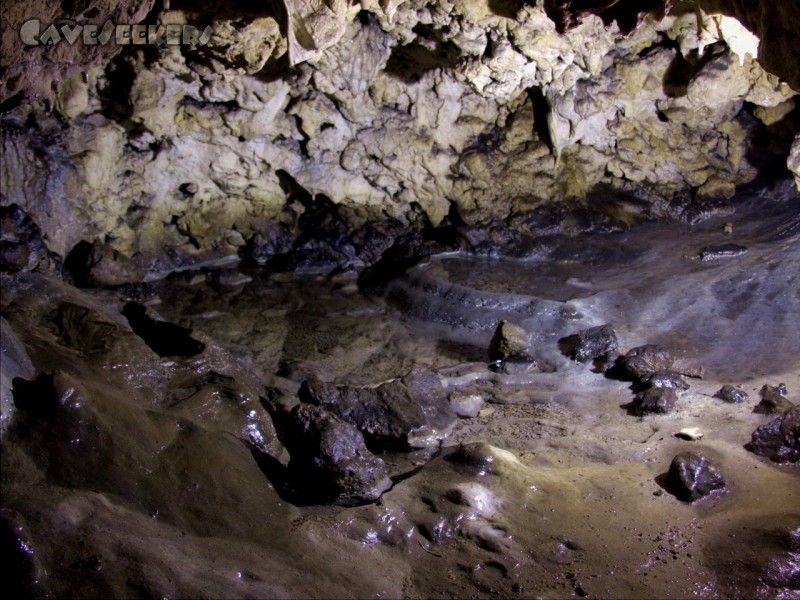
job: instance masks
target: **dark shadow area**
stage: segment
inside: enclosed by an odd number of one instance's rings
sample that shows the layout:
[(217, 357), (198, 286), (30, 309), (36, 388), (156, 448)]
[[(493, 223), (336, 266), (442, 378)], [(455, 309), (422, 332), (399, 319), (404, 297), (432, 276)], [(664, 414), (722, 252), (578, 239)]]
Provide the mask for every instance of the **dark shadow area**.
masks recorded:
[(487, 349), (482, 347), (460, 342), (442, 339), (437, 341), (436, 345), (437, 351), (449, 359), (460, 362), (485, 362), (488, 360), (487, 355)]
[(53, 374), (41, 373), (34, 380), (30, 381), (17, 377), (12, 380), (12, 393), (14, 404), (18, 409), (28, 415), (45, 420), (50, 420), (55, 416), (58, 406), (58, 399), (55, 391)]
[(40, 587), (36, 571), (34, 549), (29, 540), (24, 539), (24, 528), (18, 524), (11, 522), (10, 516), (3, 515), (0, 519), (0, 559), (4, 565), (0, 577), (0, 583), (5, 598), (24, 600), (39, 600), (49, 597)]
[(93, 245), (83, 239), (75, 245), (67, 255), (64, 264), (65, 269), (72, 277), (74, 284), (78, 287), (87, 287), (89, 284), (89, 266)]
[(759, 107), (748, 102), (744, 103), (740, 118), (745, 119), (755, 132), (750, 139), (746, 155), (747, 160), (760, 171), (755, 185), (773, 187), (788, 178), (791, 188), (793, 184), (793, 178), (787, 167), (787, 158), (790, 152), (795, 137), (800, 130), (800, 101), (795, 97), (793, 109), (781, 119), (768, 125), (764, 124), (758, 117)]
[(127, 129), (131, 126), (130, 121), (133, 112), (133, 107), (130, 101), (130, 96), (136, 76), (136, 72), (127, 57), (128, 52), (122, 52), (109, 62), (105, 70), (106, 84), (102, 88), (98, 88), (98, 95), (101, 105), (101, 114), (108, 119), (118, 123)]
[(426, 72), (439, 68), (444, 69), (451, 69), (457, 66), (460, 56), (460, 49), (450, 41), (437, 41), (435, 51), (416, 42), (403, 46), (398, 46), (393, 49), (385, 68), (386, 73), (408, 84), (417, 83)]
[(547, 121), (548, 115), (550, 114), (551, 108), (541, 88), (534, 88), (527, 89), (528, 95), (532, 103), (534, 120), (533, 123), (534, 132), (538, 137), (540, 141), (548, 146), (553, 153), (554, 146)]
[(124, 306), (121, 314), (126, 317), (133, 331), (137, 335), (155, 352), (161, 357), (176, 356), (193, 356), (202, 353), (206, 345), (189, 336), (192, 330), (169, 322), (155, 320), (146, 314), (146, 308), (141, 304), (131, 301)]
[(554, 21), (558, 32), (562, 33), (579, 25), (584, 17), (593, 14), (599, 16), (607, 27), (616, 21), (623, 35), (629, 33), (639, 25), (647, 15), (652, 15), (657, 20), (661, 20), (672, 5), (672, 0), (545, 0), (544, 7), (549, 18)]
[(669, 97), (681, 97), (686, 95), (690, 82), (714, 59), (727, 52), (727, 46), (722, 42), (714, 43), (707, 47), (701, 55), (697, 50), (691, 51), (685, 58), (680, 52), (676, 43), (663, 36), (662, 44), (667, 47), (672, 47), (676, 50), (675, 57), (665, 73), (662, 83), (665, 94)]
[(498, 16), (510, 19), (514, 19), (521, 8), (525, 6), (535, 5), (537, 2), (530, 0), (489, 0), (488, 3), (489, 10), (494, 14)]

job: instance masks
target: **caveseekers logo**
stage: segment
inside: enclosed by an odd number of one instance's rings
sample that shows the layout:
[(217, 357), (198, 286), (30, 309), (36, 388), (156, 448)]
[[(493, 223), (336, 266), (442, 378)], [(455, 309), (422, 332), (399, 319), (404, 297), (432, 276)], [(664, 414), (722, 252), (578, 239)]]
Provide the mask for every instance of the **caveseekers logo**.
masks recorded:
[(213, 32), (212, 26), (208, 26), (202, 31), (191, 25), (170, 24), (166, 25), (115, 25), (109, 20), (101, 27), (97, 25), (59, 25), (51, 24), (45, 28), (39, 19), (32, 19), (25, 22), (20, 29), (21, 42), (29, 46), (52, 46), (64, 42), (72, 46), (79, 42), (85, 45), (105, 45), (113, 41), (119, 45), (198, 45), (203, 46), (209, 43)]

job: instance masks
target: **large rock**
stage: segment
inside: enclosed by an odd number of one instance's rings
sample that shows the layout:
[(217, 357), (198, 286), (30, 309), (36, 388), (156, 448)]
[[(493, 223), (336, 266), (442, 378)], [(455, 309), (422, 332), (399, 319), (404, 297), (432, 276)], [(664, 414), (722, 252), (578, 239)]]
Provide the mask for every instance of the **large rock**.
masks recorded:
[(678, 400), (677, 392), (672, 388), (662, 387), (664, 388), (651, 388), (637, 394), (634, 401), (634, 412), (639, 415), (654, 414), (667, 414), (673, 411)]
[(800, 461), (800, 406), (788, 410), (781, 416), (755, 430), (752, 435), (752, 441), (749, 447), (755, 454), (767, 457), (777, 463), (790, 462), (795, 463)]
[(723, 477), (715, 466), (704, 456), (697, 452), (683, 452), (674, 457), (668, 470), (667, 483), (675, 494), (681, 499), (692, 503), (714, 491), (725, 488), (725, 482)]
[(290, 453), (289, 472), (302, 497), (309, 500), (350, 506), (375, 501), (391, 486), (383, 461), (368, 450), (361, 432), (326, 408), (309, 404), (300, 404), (293, 409), (285, 445)]
[(794, 407), (794, 403), (787, 398), (787, 390), (785, 385), (782, 383), (777, 386), (773, 386), (766, 384), (761, 388), (760, 393), (762, 399), (760, 403), (754, 408), (754, 412), (762, 414), (780, 414)]
[(503, 319), (498, 325), (491, 340), (488, 351), (490, 360), (495, 361), (505, 360), (511, 358), (523, 355), (528, 347), (529, 341), (527, 332), (521, 327)]
[(608, 354), (618, 351), (618, 342), (615, 331), (611, 325), (596, 326), (579, 332), (572, 336), (561, 341), (569, 346), (568, 351), (570, 357), (575, 360), (581, 362), (587, 362)]
[(323, 406), (361, 431), (369, 443), (391, 448), (424, 448), (438, 445), (452, 430), (456, 421), (456, 416), (447, 399), (438, 376), (430, 371), (415, 367), (406, 377), (389, 381), (373, 387), (361, 387), (331, 384), (315, 380), (306, 380), (299, 390), (300, 399), (304, 402)]
[(674, 363), (674, 357), (668, 350), (660, 346), (649, 344), (631, 349), (628, 353), (620, 358), (617, 363), (622, 372), (630, 378), (634, 380), (645, 380), (654, 373), (661, 371), (668, 371)]

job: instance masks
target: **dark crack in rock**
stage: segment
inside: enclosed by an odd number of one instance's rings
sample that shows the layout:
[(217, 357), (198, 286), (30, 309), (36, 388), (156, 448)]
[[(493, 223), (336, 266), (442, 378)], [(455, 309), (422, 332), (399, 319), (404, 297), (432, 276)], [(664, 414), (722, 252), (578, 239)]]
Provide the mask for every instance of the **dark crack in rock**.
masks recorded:
[(716, 467), (704, 456), (697, 452), (684, 452), (675, 456), (672, 461), (667, 476), (667, 483), (678, 498), (688, 502), (693, 502), (715, 491), (725, 488), (725, 480)]

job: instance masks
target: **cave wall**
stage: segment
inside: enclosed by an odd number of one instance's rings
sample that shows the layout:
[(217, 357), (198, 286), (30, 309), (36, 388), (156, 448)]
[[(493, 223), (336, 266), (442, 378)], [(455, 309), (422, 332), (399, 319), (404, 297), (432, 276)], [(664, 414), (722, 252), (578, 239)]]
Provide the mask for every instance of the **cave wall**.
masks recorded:
[[(124, 20), (214, 25), (210, 45), (127, 48), (81, 56), (77, 70), (31, 59), (27, 78), (3, 79), (2, 204), (16, 204), (35, 218), (50, 249), (64, 257), (81, 241), (98, 242), (120, 256), (131, 257), (143, 272), (236, 253), (260, 232), (262, 239), (276, 223), (290, 231), (308, 207), (291, 200), (301, 194), (340, 206), (350, 227), (390, 218), (403, 225), (421, 218), (434, 225), (455, 212), (466, 224), (508, 223), (549, 203), (574, 204), (613, 195), (631, 195), (643, 201), (637, 210), (653, 216), (681, 214), (688, 206), (730, 197), (771, 161), (785, 161), (798, 126), (796, 92), (725, 38), (726, 29), (696, 6), (660, 18), (637, 13), (637, 28), (623, 34), (618, 21), (584, 11), (562, 32), (543, 4), (498, 0), (464, 2), (409, 0), (289, 0), (245, 7), (235, 3), (172, 3), (168, 11), (159, 3), (129, 2), (114, 13)], [(800, 172), (800, 142), (788, 160)], [(97, 4), (88, 2), (68, 7), (81, 15)], [(15, 23), (24, 18), (21, 4), (15, 5)], [(59, 48), (28, 48), (42, 54)], [(43, 102), (22, 101), (32, 93)]]

